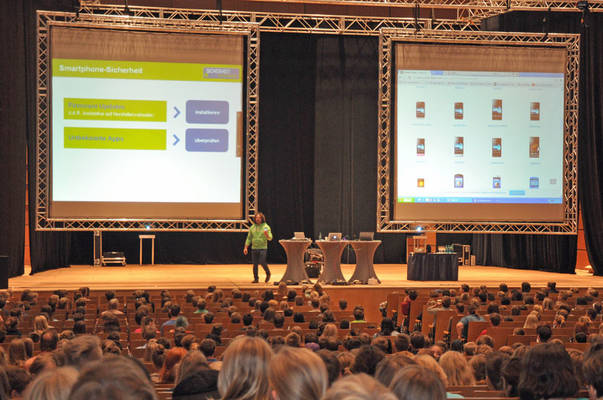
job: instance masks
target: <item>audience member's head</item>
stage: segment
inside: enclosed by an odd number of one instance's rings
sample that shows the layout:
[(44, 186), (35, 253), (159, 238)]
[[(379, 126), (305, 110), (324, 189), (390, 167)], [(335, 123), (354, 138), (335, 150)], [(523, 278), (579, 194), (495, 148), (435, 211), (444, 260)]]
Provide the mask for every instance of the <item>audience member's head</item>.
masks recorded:
[(81, 335), (64, 344), (62, 349), (65, 354), (67, 365), (79, 369), (85, 366), (87, 363), (100, 360), (102, 356), (102, 352), (100, 344), (100, 340), (98, 337), (90, 335)]
[(394, 346), (396, 351), (399, 352), (405, 351), (409, 351), (410, 347), (410, 336), (404, 333), (394, 337)]
[(447, 397), (445, 387), (439, 377), (431, 371), (423, 367), (416, 365), (410, 365), (400, 370), (394, 377), (391, 383), (390, 388), (396, 396), (398, 400), (445, 400)]
[(444, 387), (448, 386), (447, 377), (446, 373), (443, 370), (438, 363), (432, 356), (428, 355), (419, 355), (414, 358), (414, 361), (419, 365), (429, 370), (438, 376), (444, 385)]
[(325, 394), (322, 400), (372, 400), (376, 399), (383, 400), (396, 400), (396, 398), (389, 389), (384, 386), (373, 378), (363, 373), (346, 376), (336, 381)]
[(70, 367), (64, 367), (48, 371), (42, 372), (27, 388), (24, 394), (24, 400), (37, 400), (41, 399), (50, 400), (68, 400), (72, 388), (78, 378), (78, 371)]
[(14, 366), (8, 366), (5, 370), (12, 393), (11, 398), (20, 398), (32, 379), (31, 375), (24, 369), (20, 367)]
[(188, 352), (183, 347), (175, 347), (168, 350), (165, 356), (164, 362), (161, 369), (159, 373), (159, 383), (174, 383), (176, 376), (176, 366)]
[(486, 354), (486, 380), (489, 387), (494, 390), (503, 390), (503, 378), (502, 373), (503, 367), (505, 363), (510, 357), (506, 354), (499, 351), (494, 351)]
[(302, 348), (282, 347), (278, 353), (273, 357), (270, 363), (269, 378), (272, 389), (276, 392), (279, 400), (321, 400), (329, 382), (326, 368), (324, 363), (320, 357), (309, 350)]
[(328, 378), (328, 386), (330, 386), (341, 376), (342, 370), (341, 365), (337, 356), (335, 352), (327, 350), (321, 350), (316, 353), (321, 359), (324, 363), (326, 367)]
[(542, 324), (537, 327), (536, 331), (538, 338), (537, 338), (539, 343), (544, 343), (548, 342), (552, 335), (552, 331), (551, 327), (547, 324)]
[(59, 338), (58, 334), (57, 334), (56, 330), (52, 329), (48, 329), (43, 332), (40, 338), (40, 351), (45, 352), (50, 352), (56, 350)]
[(187, 379), (193, 375), (203, 370), (210, 369), (206, 358), (201, 352), (197, 351), (190, 351), (184, 356), (178, 365), (174, 383), (177, 385), (181, 382)]
[(590, 349), (585, 353), (582, 368), (585, 383), (587, 386), (589, 393), (591, 399), (598, 399), (603, 397), (603, 340), (599, 340), (598, 343), (593, 343)]
[(522, 360), (518, 389), (520, 398), (528, 398), (539, 399), (543, 398), (568, 397), (574, 396), (578, 390), (578, 383), (575, 376), (571, 359), (565, 348), (561, 345), (553, 343), (539, 344), (529, 349)]
[(382, 359), (377, 366), (375, 373), (375, 379), (376, 379), (385, 386), (389, 387), (392, 380), (395, 375), (399, 371), (403, 368), (409, 365), (416, 365), (416, 362), (411, 358), (405, 355), (401, 354), (395, 354), (395, 355)]
[(450, 351), (443, 354), (440, 358), (439, 363), (447, 377), (448, 385), (455, 386), (470, 386), (475, 384), (473, 372), (466, 359), (460, 352)]
[(10, 343), (8, 349), (8, 361), (10, 365), (18, 366), (21, 367), (28, 358), (27, 353), (25, 342), (23, 339), (13, 339)]
[(236, 339), (229, 345), (223, 355), (223, 361), (218, 380), (218, 388), (223, 400), (239, 399), (243, 400), (262, 399), (268, 399), (270, 392), (270, 388), (268, 378), (269, 364), (273, 354), (271, 348), (264, 340), (254, 337), (244, 336)]
[(152, 383), (141, 366), (131, 359), (119, 356), (114, 356), (89, 364), (82, 370), (78, 379), (73, 386), (69, 400), (92, 400), (109, 399), (132, 400), (156, 400), (158, 398)]
[(469, 360), (469, 364), (473, 371), (474, 377), (477, 382), (483, 382), (486, 378), (486, 358), (485, 354), (477, 354)]
[(377, 365), (385, 356), (384, 352), (374, 346), (370, 345), (362, 345), (359, 349), (356, 355), (354, 363), (351, 368), (352, 372), (356, 374), (359, 373), (365, 373), (371, 376), (375, 375), (375, 372)]

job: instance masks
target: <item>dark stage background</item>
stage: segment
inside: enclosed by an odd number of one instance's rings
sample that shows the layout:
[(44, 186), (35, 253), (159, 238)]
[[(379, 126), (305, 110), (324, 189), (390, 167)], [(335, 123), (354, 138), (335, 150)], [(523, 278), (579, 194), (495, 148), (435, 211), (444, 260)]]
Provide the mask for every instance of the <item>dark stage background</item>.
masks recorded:
[[(377, 37), (330, 36), (262, 33), (260, 60), (259, 208), (266, 214), (276, 239), (289, 237), (302, 229), (310, 238), (338, 230), (351, 238), (359, 232), (375, 230), (377, 159)], [(0, 8), (2, 47), (2, 89), (0, 95), (0, 254), (10, 254), (9, 277), (23, 274), (25, 181), (27, 171), (30, 177), (29, 196), (35, 200), (35, 104), (36, 38), (35, 9), (72, 11), (72, 0), (21, 0), (4, 2)], [(583, 209), (586, 243), (596, 274), (603, 273), (602, 259), (601, 162), (602, 103), (601, 98), (603, 15), (595, 14), (582, 41), (584, 53), (581, 67), (580, 138), (580, 198)], [(576, 236), (504, 235), (439, 234), (438, 244), (459, 243), (470, 244), (479, 264), (573, 272), (576, 258)], [(244, 233), (183, 233), (157, 233), (155, 262), (166, 264), (244, 263), (249, 261), (242, 253)], [(92, 232), (37, 232), (30, 228), (32, 272), (78, 264), (90, 264), (92, 260)], [(542, 13), (514, 13), (485, 21), (485, 30), (542, 31)], [(124, 250), (129, 263), (138, 262), (138, 232), (104, 232), (103, 237), (104, 250)], [(383, 243), (376, 253), (376, 263), (399, 263), (405, 261), (405, 234), (377, 234)], [(584, 32), (579, 15), (562, 13), (549, 16), (550, 32)], [(282, 248), (275, 239), (269, 246), (269, 262), (284, 263), (285, 257)], [(345, 262), (354, 262), (352, 251), (343, 255)], [(29, 212), (30, 226), (34, 226), (34, 214)]]

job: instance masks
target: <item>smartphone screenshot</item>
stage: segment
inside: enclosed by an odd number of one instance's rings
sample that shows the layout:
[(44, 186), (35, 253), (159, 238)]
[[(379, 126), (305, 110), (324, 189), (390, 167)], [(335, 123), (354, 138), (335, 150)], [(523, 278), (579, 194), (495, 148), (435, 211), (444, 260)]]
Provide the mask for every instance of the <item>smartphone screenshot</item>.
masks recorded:
[(464, 186), (464, 178), (463, 174), (455, 174), (454, 177), (454, 187), (457, 188), (463, 188)]
[(464, 107), (463, 102), (455, 102), (454, 105), (454, 118), (457, 120), (462, 120), (464, 115)]
[(502, 155), (502, 139), (500, 138), (492, 138), (492, 157), (501, 157)]
[(493, 99), (492, 102), (492, 120), (502, 120), (502, 99)]
[(493, 177), (492, 185), (493, 189), (500, 189), (501, 187), (501, 177)]
[(425, 154), (425, 139), (423, 138), (417, 138), (416, 152), (417, 156), (424, 156)]
[(540, 103), (538, 102), (531, 102), (530, 105), (530, 120), (535, 121), (541, 120), (540, 119)]
[(461, 157), (464, 153), (464, 137), (457, 137), (455, 138), (454, 147), (454, 154), (457, 155), (461, 155)]
[(540, 150), (539, 141), (539, 137), (530, 137), (529, 148), (529, 157), (532, 158), (539, 158), (540, 154), (539, 152)]
[(425, 118), (425, 102), (423, 101), (417, 101), (416, 104), (416, 118)]

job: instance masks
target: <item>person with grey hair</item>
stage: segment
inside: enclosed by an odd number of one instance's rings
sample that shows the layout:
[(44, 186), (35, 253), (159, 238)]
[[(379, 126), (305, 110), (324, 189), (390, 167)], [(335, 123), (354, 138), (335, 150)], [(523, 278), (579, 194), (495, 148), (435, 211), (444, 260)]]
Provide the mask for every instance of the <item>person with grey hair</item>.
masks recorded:
[(79, 377), (72, 389), (69, 400), (94, 400), (109, 399), (132, 400), (159, 400), (152, 383), (142, 368), (132, 360), (121, 356), (112, 356), (99, 361), (89, 363), (83, 368)]
[(63, 345), (63, 351), (65, 354), (67, 365), (79, 369), (83, 367), (88, 363), (100, 360), (102, 357), (102, 352), (100, 340), (97, 336), (89, 335), (80, 335)]

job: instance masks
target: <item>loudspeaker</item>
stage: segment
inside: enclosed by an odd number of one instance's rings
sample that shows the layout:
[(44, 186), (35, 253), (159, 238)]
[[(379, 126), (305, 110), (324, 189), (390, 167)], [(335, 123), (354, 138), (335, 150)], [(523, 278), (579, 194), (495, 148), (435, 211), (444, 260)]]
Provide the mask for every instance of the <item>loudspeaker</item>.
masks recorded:
[(100, 231), (94, 231), (93, 234), (93, 266), (97, 266), (101, 265), (102, 240), (102, 232)]
[(0, 289), (8, 289), (8, 262), (9, 260), (8, 256), (6, 256), (0, 255)]

